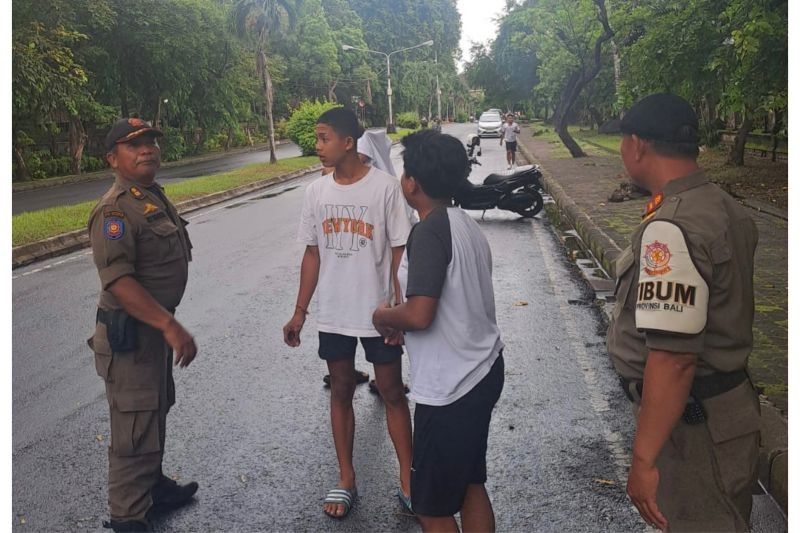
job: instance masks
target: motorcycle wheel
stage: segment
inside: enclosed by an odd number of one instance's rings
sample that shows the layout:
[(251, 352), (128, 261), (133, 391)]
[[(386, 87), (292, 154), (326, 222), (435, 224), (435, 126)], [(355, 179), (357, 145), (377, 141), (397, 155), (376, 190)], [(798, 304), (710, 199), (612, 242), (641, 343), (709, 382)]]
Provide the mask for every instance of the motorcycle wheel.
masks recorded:
[(543, 198), (539, 192), (527, 190), (522, 193), (531, 197), (531, 204), (523, 208), (514, 209), (514, 212), (525, 218), (531, 218), (537, 215), (543, 209)]

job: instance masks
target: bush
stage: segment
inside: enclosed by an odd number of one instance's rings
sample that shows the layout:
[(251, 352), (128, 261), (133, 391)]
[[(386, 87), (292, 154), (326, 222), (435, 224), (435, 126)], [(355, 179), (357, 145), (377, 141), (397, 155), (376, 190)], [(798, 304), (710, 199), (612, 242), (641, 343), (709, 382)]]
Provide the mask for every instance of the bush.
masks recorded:
[(420, 124), (420, 120), (418, 114), (415, 112), (406, 112), (397, 114), (395, 121), (396, 126), (409, 129), (415, 129), (419, 128)]
[(106, 163), (104, 159), (96, 157), (88, 156), (84, 154), (82, 158), (82, 168), (84, 172), (92, 172), (102, 170), (106, 167)]
[(469, 117), (467, 113), (462, 111), (457, 113), (455, 119), (456, 122), (461, 123), (465, 123), (469, 121)]
[(278, 140), (286, 139), (287, 137), (288, 120), (284, 118), (274, 123), (274, 129), (275, 139)]
[(287, 136), (301, 148), (302, 154), (307, 156), (316, 154), (316, 136), (315, 131), (316, 123), (320, 116), (327, 110), (343, 106), (329, 102), (309, 101), (303, 101), (292, 114), (289, 119), (287, 124), (286, 131)]
[(161, 148), (162, 161), (175, 161), (179, 160), (187, 153), (187, 149), (184, 137), (180, 129), (167, 127), (163, 127), (164, 136), (159, 139), (159, 144)]

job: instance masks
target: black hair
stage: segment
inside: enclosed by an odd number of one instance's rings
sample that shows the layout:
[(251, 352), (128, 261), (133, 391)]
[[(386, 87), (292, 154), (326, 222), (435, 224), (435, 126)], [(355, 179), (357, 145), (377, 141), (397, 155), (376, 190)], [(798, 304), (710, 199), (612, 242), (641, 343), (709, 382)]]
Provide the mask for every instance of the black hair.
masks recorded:
[(439, 133), (434, 130), (427, 129), (405, 136), (401, 142), (404, 148), (403, 155), (404, 170), (406, 175), (415, 179), (420, 185), (425, 194), (434, 199), (445, 199), (452, 198), (457, 191), (464, 185), (471, 170), (464, 147), (459, 140), (450, 135)]
[(337, 107), (324, 112), (317, 121), (317, 124), (325, 124), (331, 127), (339, 135), (343, 137), (352, 137), (355, 144), (363, 133), (363, 129), (359, 123), (356, 114), (351, 110), (341, 107)]

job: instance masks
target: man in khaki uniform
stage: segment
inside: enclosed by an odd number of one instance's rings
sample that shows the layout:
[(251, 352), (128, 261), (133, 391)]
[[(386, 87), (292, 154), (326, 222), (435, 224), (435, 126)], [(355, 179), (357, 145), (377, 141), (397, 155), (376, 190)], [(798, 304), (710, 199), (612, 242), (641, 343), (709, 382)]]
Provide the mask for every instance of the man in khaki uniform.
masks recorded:
[(115, 121), (106, 139), (107, 159), (115, 175), (114, 183), (91, 213), (88, 223), (94, 259), (102, 285), (95, 332), (89, 343), (94, 352), (97, 374), (105, 380), (111, 427), (108, 488), (111, 520), (103, 525), (116, 531), (146, 531), (150, 529), (148, 511), (173, 509), (190, 501), (199, 487), (195, 481), (181, 486), (163, 474), (161, 468), (165, 442), (166, 414), (176, 400), (172, 374), (173, 351), (176, 363), (185, 368), (194, 359), (197, 351), (193, 338), (173, 316), (186, 287), (191, 246), (184, 222), (154, 179), (160, 164), (160, 149), (156, 139), (163, 134), (140, 119), (132, 118)]
[(629, 398), (636, 403), (637, 425), (627, 491), (643, 518), (652, 526), (671, 531), (747, 531), (757, 473), (760, 409), (758, 399), (745, 369), (752, 346), (754, 252), (757, 242), (757, 229), (745, 209), (710, 181), (698, 166), (698, 120), (690, 104), (675, 95), (657, 94), (646, 97), (631, 108), (622, 121), (621, 159), (633, 181), (653, 192), (641, 225), (633, 233), (631, 244), (617, 261), (617, 301), (608, 335), (608, 350)]

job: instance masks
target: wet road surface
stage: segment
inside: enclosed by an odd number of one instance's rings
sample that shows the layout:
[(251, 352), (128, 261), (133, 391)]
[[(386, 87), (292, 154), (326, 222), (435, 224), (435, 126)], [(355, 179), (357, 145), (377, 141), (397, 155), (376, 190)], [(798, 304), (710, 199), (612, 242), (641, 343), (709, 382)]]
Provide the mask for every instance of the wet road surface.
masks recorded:
[[(12, 193), (12, 215), (56, 206), (70, 205), (100, 198), (108, 189), (114, 178), (110, 171), (107, 178)], [(252, 164), (269, 162), (269, 150), (258, 149), (251, 152), (242, 152), (207, 161), (198, 161), (161, 169), (158, 174), (161, 184), (177, 183), (188, 179), (231, 170)], [(279, 160), (301, 155), (299, 147), (293, 143), (276, 146), (276, 156)]]
[[(313, 309), (297, 350), (283, 345), (281, 328), (292, 312), (298, 284), (302, 246), (294, 242), (303, 192), (312, 175), (272, 190), (193, 213), (189, 228), (195, 248), (189, 284), (177, 317), (197, 337), (199, 357), (188, 369), (176, 369), (177, 402), (168, 418), (165, 471), (183, 481), (197, 480), (201, 487), (194, 504), (155, 521), (158, 531), (420, 531), (415, 519), (404, 515), (396, 499), (397, 467), (380, 400), (363, 385), (355, 392), (355, 461), (360, 498), (346, 521), (328, 519), (321, 510), (324, 494), (338, 479), (328, 417), (328, 391), (321, 386), (326, 365), (318, 358)], [(487, 487), (494, 504), (498, 531), (645, 531), (645, 527), (624, 494), (624, 478), (632, 425), (630, 408), (616, 382), (604, 346), (604, 332), (595, 310), (585, 304), (589, 297), (545, 218), (521, 219), (507, 212), (474, 213), (493, 250), (497, 317), (506, 346), (506, 383), (490, 428)], [(106, 513), (106, 450), (109, 436), (107, 403), (86, 340), (92, 330), (99, 281), (87, 251), (13, 271), (13, 517), (15, 531), (99, 530)], [(474, 170), (473, 182), (506, 165), (497, 140), (485, 140), (481, 167)], [(473, 126), (464, 125), (452, 129), (462, 140)], [(359, 347), (356, 367), (370, 370)]]

